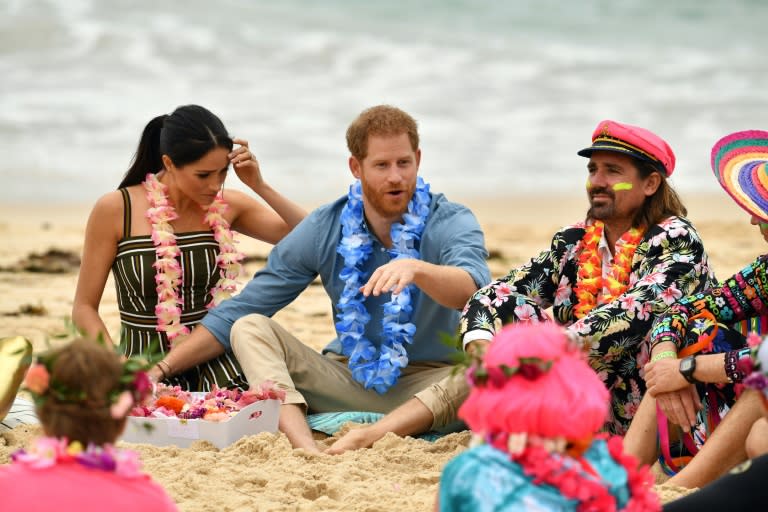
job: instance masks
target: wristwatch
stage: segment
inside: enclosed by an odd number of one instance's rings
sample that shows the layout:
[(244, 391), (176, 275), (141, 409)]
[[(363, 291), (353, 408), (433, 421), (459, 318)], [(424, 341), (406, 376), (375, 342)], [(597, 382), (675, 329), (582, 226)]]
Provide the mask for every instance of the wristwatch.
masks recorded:
[(679, 367), (679, 371), (688, 382), (694, 384), (698, 382), (693, 375), (695, 371), (696, 367), (696, 360), (694, 355), (691, 355), (684, 358), (680, 361)]

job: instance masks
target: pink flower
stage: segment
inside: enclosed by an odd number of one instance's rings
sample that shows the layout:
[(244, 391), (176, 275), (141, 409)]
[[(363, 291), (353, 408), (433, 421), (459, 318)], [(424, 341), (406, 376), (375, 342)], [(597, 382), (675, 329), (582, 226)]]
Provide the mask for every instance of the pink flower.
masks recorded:
[(625, 294), (620, 297), (620, 301), (622, 309), (626, 311), (631, 311), (635, 310), (638, 305), (637, 298), (630, 294)]
[(144, 397), (149, 394), (152, 390), (152, 383), (147, 373), (143, 371), (138, 371), (140, 372), (136, 372), (133, 384), (133, 388), (136, 393), (139, 397)]
[(754, 332), (750, 332), (747, 336), (746, 339), (748, 346), (752, 348), (756, 347), (762, 342), (761, 338), (758, 334)]
[(671, 305), (677, 301), (682, 296), (682, 292), (677, 288), (675, 283), (674, 283), (661, 293), (662, 298), (666, 305)]
[(128, 391), (123, 391), (118, 397), (117, 401), (110, 406), (110, 416), (114, 419), (118, 420), (126, 416), (133, 407), (134, 403), (132, 394)]
[(663, 284), (666, 278), (664, 272), (652, 272), (641, 279), (637, 282), (641, 285), (659, 285)]
[(46, 367), (41, 364), (36, 364), (30, 367), (25, 377), (24, 383), (24, 387), (36, 394), (41, 395), (47, 390), (50, 382), (50, 376)]
[(535, 309), (529, 304), (523, 304), (514, 308), (514, 313), (518, 318), (521, 322), (536, 320)]
[(572, 291), (569, 280), (567, 276), (562, 276), (559, 284), (555, 294), (555, 298), (554, 305), (558, 306), (562, 304), (569, 299)]

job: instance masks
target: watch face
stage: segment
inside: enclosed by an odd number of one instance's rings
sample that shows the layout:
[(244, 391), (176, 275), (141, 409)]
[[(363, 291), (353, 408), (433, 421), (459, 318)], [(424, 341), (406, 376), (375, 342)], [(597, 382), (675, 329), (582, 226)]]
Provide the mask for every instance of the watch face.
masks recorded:
[(693, 366), (693, 360), (691, 359), (686, 358), (681, 361), (680, 366), (680, 371), (684, 373), (689, 372), (690, 372)]

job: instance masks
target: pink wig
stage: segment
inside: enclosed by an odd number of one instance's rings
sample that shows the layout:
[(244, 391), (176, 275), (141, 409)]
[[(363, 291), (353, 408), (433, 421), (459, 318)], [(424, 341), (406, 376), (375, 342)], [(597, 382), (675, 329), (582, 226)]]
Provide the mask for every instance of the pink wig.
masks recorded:
[(483, 367), (499, 376), (502, 365), (514, 369), (521, 368), (520, 359), (533, 358), (552, 365), (542, 372), (519, 371), (511, 376), (475, 384), (469, 396), (459, 411), (459, 415), (475, 433), (485, 435), (525, 433), (546, 438), (564, 437), (569, 440), (582, 440), (594, 435), (603, 425), (607, 417), (609, 394), (602, 381), (588, 364), (584, 355), (566, 335), (564, 330), (552, 323), (519, 323), (508, 325), (498, 332), (483, 358)]

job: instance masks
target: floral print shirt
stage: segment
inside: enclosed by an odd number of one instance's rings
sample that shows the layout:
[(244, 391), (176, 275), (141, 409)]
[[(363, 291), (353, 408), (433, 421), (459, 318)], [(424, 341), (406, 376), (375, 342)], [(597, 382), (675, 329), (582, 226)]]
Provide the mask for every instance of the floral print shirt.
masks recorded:
[[(705, 310), (713, 315), (715, 321), (734, 327), (741, 334), (746, 334), (746, 330), (755, 330), (746, 320), (753, 319), (764, 320), (768, 313), (768, 255), (763, 255), (718, 286), (703, 291), (683, 298), (670, 308), (666, 313), (655, 320), (651, 335), (651, 346), (668, 341), (673, 343), (680, 349), (689, 344), (696, 339), (687, 335), (688, 331), (697, 329), (696, 321), (690, 326), (690, 319)], [(765, 329), (759, 322), (756, 330), (761, 331)], [(738, 322), (747, 324), (746, 328), (739, 327)], [(704, 320), (697, 322), (704, 324)], [(713, 350), (719, 352), (723, 350)]]
[(625, 292), (610, 303), (599, 305), (578, 321), (574, 313), (577, 264), (586, 224), (582, 222), (565, 228), (554, 235), (550, 248), (526, 264), (510, 271), (508, 275), (487, 285), (473, 295), (463, 311), (459, 333), (463, 341), (466, 333), (480, 330), (488, 333), (487, 340), (504, 324), (517, 321), (543, 321), (549, 319), (545, 310), (551, 306), (555, 321), (582, 337), (589, 346), (589, 362), (605, 383), (611, 394), (611, 415), (606, 427), (610, 432), (621, 435), (625, 433), (645, 391), (645, 384), (640, 373), (648, 358), (648, 345), (642, 342), (651, 329), (654, 318), (680, 298), (700, 291), (715, 283), (701, 239), (689, 221), (683, 218), (671, 217), (647, 230), (633, 257), (628, 287)]

